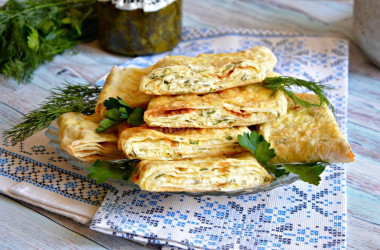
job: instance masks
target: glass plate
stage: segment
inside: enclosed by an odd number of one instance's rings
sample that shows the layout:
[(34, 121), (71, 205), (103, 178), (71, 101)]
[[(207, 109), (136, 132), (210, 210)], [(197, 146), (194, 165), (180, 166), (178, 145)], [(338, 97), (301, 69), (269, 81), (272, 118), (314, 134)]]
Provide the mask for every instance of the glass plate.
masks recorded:
[[(296, 181), (299, 180), (299, 176), (291, 173), (287, 176), (284, 176), (276, 179), (271, 183), (267, 185), (244, 189), (240, 189), (231, 191), (210, 191), (188, 192), (169, 192), (167, 193), (180, 194), (184, 194), (192, 196), (215, 195), (235, 196), (240, 195), (249, 194), (253, 194), (257, 193), (271, 190), (278, 187), (287, 185), (291, 184)], [(91, 166), (93, 162), (86, 162), (79, 159), (69, 154), (60, 148), (60, 141), (58, 133), (58, 129), (56, 124), (50, 125), (45, 133), (50, 140), (49, 144), (57, 150), (58, 154), (65, 158), (70, 163), (87, 171), (87, 168)], [(114, 182), (129, 186), (135, 188), (140, 189), (139, 186), (129, 181), (119, 181), (111, 180)], [(115, 160), (109, 162), (116, 162), (125, 161), (125, 159), (121, 160)]]

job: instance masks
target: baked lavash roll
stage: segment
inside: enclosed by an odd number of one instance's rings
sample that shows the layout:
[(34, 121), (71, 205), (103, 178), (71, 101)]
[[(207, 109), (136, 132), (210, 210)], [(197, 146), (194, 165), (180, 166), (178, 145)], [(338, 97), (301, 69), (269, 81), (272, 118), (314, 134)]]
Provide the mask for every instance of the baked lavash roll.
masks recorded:
[[(325, 104), (319, 107), (304, 107), (289, 100), (287, 114), (269, 122), (260, 125), (259, 132), (271, 145), (275, 149), (276, 155), (270, 162), (275, 164), (280, 163), (297, 163), (326, 162), (333, 163), (352, 162), (354, 159), (354, 155), (346, 138), (341, 132), (332, 112)], [(320, 103), (318, 96), (312, 94), (302, 93), (296, 95), (301, 99), (316, 104)]]
[(146, 108), (152, 96), (143, 93), (139, 91), (139, 86), (141, 78), (151, 72), (152, 66), (145, 68), (126, 68), (122, 69), (116, 66), (114, 66), (107, 77), (103, 88), (99, 95), (95, 111), (97, 113), (103, 118), (106, 117), (107, 110), (103, 102), (111, 97), (115, 98), (120, 97), (127, 103), (133, 107), (141, 107)]
[(164, 58), (154, 65), (154, 69), (147, 75), (142, 77), (140, 85), (140, 91), (147, 94), (158, 95), (200, 94), (204, 94), (223, 90), (229, 88), (246, 85), (251, 83), (260, 82), (266, 78), (268, 73), (272, 71), (277, 61), (275, 55), (267, 48), (261, 46), (257, 46), (250, 49), (239, 52), (215, 54), (201, 54), (196, 57), (176, 56), (169, 56)]
[(90, 116), (72, 112), (71, 112), (60, 115), (58, 119), (59, 133), (61, 148), (73, 156), (84, 161), (120, 159), (125, 158), (122, 153), (118, 148), (118, 140), (117, 131), (113, 130), (102, 133), (97, 133), (95, 129), (99, 127), (100, 118), (98, 114), (94, 114)]
[(192, 192), (199, 191), (227, 191), (243, 189), (266, 185), (274, 179), (257, 161), (250, 153), (243, 153), (238, 155), (226, 156), (208, 157), (192, 159), (188, 159), (169, 161), (160, 161), (144, 160), (140, 162), (135, 166), (135, 170), (132, 175), (131, 179), (135, 184), (139, 185), (141, 189), (149, 191), (188, 191)]
[(236, 127), (217, 129), (200, 129), (192, 128), (180, 129), (153, 127), (143, 125), (139, 127), (126, 128), (120, 133), (119, 140), (119, 148), (127, 158), (134, 159), (161, 160), (171, 160), (187, 158), (191, 158), (222, 155), (225, 154), (236, 154), (245, 151), (245, 148), (241, 147), (238, 142), (237, 135), (245, 132), (249, 133), (251, 131), (246, 127)]
[(168, 127), (177, 128), (193, 127), (200, 128), (219, 128), (237, 126), (248, 126), (262, 123), (273, 120), (286, 113), (287, 105), (286, 97), (282, 91), (274, 91), (264, 87), (257, 83), (248, 85), (224, 90), (219, 92), (202, 95), (197, 95), (193, 94), (189, 95), (167, 96), (156, 96), (152, 98), (144, 115), (145, 122), (150, 126)]

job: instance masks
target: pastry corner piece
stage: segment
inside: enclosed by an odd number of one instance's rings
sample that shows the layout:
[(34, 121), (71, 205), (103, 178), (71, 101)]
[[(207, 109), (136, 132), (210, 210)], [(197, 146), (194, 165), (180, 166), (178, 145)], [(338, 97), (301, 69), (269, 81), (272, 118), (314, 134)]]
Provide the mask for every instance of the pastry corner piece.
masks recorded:
[(232, 156), (226, 156), (210, 157), (172, 161), (158, 161), (144, 160), (137, 164), (136, 168), (131, 178), (132, 182), (140, 186), (143, 190), (159, 192), (177, 192), (186, 191), (190, 192), (205, 191), (230, 191), (251, 188), (266, 185), (273, 181), (273, 177), (265, 170), (250, 153), (244, 153)]
[[(271, 163), (309, 163), (314, 162), (345, 163), (354, 161), (354, 155), (346, 138), (342, 133), (331, 110), (325, 105), (318, 107), (303, 107), (298, 104), (294, 104), (290, 99), (289, 101), (287, 114), (277, 119), (260, 125), (259, 132), (269, 142), (276, 152), (276, 156), (271, 161)], [(313, 94), (302, 93), (297, 95), (300, 99), (317, 104), (319, 104), (319, 98)]]
[(106, 117), (107, 110), (103, 102), (111, 97), (115, 98), (120, 97), (130, 105), (134, 107), (141, 107), (146, 108), (152, 96), (143, 93), (139, 91), (140, 79), (151, 72), (152, 68), (151, 66), (146, 68), (127, 68), (121, 69), (116, 66), (114, 66), (107, 77), (103, 88), (99, 96), (95, 110), (102, 118)]
[(163, 160), (175, 160), (187, 158), (214, 156), (226, 154), (235, 154), (247, 151), (242, 146), (241, 148), (236, 135), (251, 131), (246, 127), (237, 127), (218, 129), (200, 129), (192, 128), (180, 129), (153, 127), (143, 125), (139, 127), (127, 128), (122, 131), (119, 137), (119, 147), (127, 158), (134, 159)]
[(81, 160), (86, 161), (107, 160), (125, 158), (122, 153), (118, 148), (117, 144), (118, 140), (117, 133), (110, 131), (106, 133), (98, 133), (95, 131), (99, 124), (100, 118), (98, 114), (94, 114), (90, 116), (72, 112), (68, 112), (58, 117), (59, 135), (61, 143), (61, 148), (73, 156)]
[(272, 71), (277, 61), (276, 56), (266, 47), (259, 46), (239, 52), (215, 54), (201, 54), (197, 57), (175, 56), (169, 56), (164, 58), (157, 63), (151, 73), (141, 78), (140, 90), (147, 94), (160, 95), (197, 94), (202, 94), (220, 91), (229, 88), (246, 85), (251, 83), (260, 82), (265, 79), (268, 73)]

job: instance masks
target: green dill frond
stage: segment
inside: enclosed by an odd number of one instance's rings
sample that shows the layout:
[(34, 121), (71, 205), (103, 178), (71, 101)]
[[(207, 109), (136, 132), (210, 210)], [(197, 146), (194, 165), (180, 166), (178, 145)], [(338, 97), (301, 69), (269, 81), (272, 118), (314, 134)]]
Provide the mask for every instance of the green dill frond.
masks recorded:
[[(265, 87), (276, 91), (279, 90), (283, 91), (288, 97), (292, 99), (294, 103), (298, 103), (305, 107), (320, 106), (324, 103), (329, 106), (331, 110), (335, 113), (335, 109), (324, 94), (324, 92), (332, 89), (331, 87), (317, 82), (309, 81), (287, 76), (281, 76), (277, 77), (269, 77), (265, 78), (262, 84)], [(318, 104), (311, 103), (300, 99), (294, 93), (287, 89), (292, 86), (304, 87), (315, 93), (320, 99), (320, 103)]]
[(101, 88), (97, 86), (81, 85), (74, 85), (66, 84), (62, 87), (56, 88), (42, 105), (38, 108), (25, 115), (21, 123), (8, 130), (3, 132), (3, 140), (10, 139), (12, 144), (15, 144), (24, 140), (36, 133), (46, 128), (62, 114), (69, 112), (77, 112), (85, 114), (93, 114)]

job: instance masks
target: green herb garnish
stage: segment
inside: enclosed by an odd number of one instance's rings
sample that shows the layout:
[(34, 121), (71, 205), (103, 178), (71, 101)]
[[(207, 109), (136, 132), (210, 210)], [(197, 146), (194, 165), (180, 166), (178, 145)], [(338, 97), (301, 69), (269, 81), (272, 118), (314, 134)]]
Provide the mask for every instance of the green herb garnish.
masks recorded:
[(298, 164), (282, 164), (282, 167), (283, 165), (285, 171), (290, 172), (291, 172), (300, 176), (300, 179), (304, 181), (314, 185), (318, 185), (320, 181), (321, 180), (320, 175), (325, 169), (326, 165), (326, 163), (316, 162), (318, 163)]
[(144, 123), (143, 117), (144, 113), (144, 109), (140, 107), (134, 108), (128, 104), (120, 97), (114, 98), (112, 97), (104, 101), (104, 105), (107, 109), (107, 116), (100, 122), (100, 126), (95, 130), (98, 132), (102, 132), (125, 121), (129, 124), (135, 126), (139, 126)]
[(67, 84), (62, 87), (54, 89), (45, 102), (38, 108), (25, 115), (22, 122), (10, 129), (3, 132), (3, 140), (10, 139), (12, 144), (15, 144), (24, 140), (37, 132), (46, 128), (50, 125), (50, 123), (56, 119), (61, 115), (68, 112), (77, 112), (85, 114), (92, 114), (96, 105), (98, 96), (101, 90), (101, 88), (97, 86), (83, 85), (73, 85)]
[[(295, 104), (298, 103), (305, 107), (311, 107), (320, 106), (324, 103), (328, 105), (335, 114), (335, 109), (324, 94), (323, 91), (333, 89), (329, 86), (324, 85), (317, 82), (309, 81), (287, 76), (280, 76), (278, 77), (269, 77), (265, 78), (263, 82), (262, 81), (263, 86), (272, 90), (276, 91), (280, 90), (284, 92), (288, 96), (292, 99)], [(308, 102), (297, 97), (294, 93), (286, 88), (291, 86), (304, 87), (314, 92), (320, 99), (320, 103), (316, 104)]]
[(244, 135), (238, 135), (238, 140), (240, 145), (248, 149), (262, 165), (266, 165), (269, 160), (276, 156), (274, 149), (270, 148), (270, 143), (267, 142), (261, 134), (260, 137), (256, 131), (252, 131), (251, 134), (245, 133), (242, 134)]
[(248, 149), (255, 157), (265, 168), (269, 172), (273, 174), (276, 178), (281, 176), (288, 175), (290, 172), (299, 175), (301, 180), (314, 185), (319, 185), (320, 179), (321, 181), (320, 175), (325, 169), (325, 163), (318, 162), (305, 164), (284, 164), (276, 165), (267, 163), (276, 156), (274, 149), (270, 147), (270, 143), (268, 143), (262, 135), (258, 135), (257, 131), (252, 131), (251, 134), (245, 133), (242, 135), (238, 135), (238, 140), (240, 145)]
[(103, 183), (108, 180), (106, 179), (121, 180), (128, 180), (131, 176), (133, 172), (133, 168), (138, 161), (139, 163), (139, 160), (130, 160), (119, 163), (112, 163), (105, 161), (101, 161), (97, 160), (92, 166), (87, 169), (91, 172), (86, 176), (91, 179), (95, 179), (98, 183)]
[(95, 39), (97, 35), (96, 4), (97, 0), (28, 0), (24, 1), (18, 0), (8, 0), (0, 9), (0, 73), (4, 74), (6, 78), (13, 78), (20, 82), (24, 81), (29, 82), (33, 73), (40, 64), (53, 59), (55, 55), (59, 54), (68, 49), (72, 48), (79, 43), (89, 41)]

